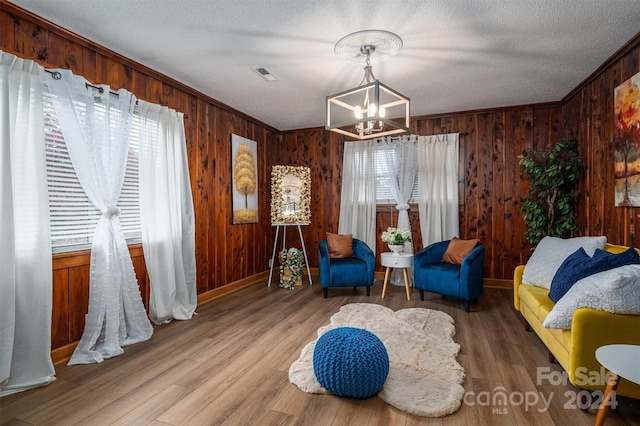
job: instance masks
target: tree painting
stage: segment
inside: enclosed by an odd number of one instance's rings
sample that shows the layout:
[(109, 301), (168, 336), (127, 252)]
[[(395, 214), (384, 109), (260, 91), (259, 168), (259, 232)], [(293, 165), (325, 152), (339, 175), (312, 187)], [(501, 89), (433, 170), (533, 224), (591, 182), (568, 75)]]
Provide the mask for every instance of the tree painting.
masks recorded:
[(234, 184), (237, 191), (244, 195), (245, 199), (245, 209), (248, 209), (248, 195), (255, 193), (256, 187), (256, 168), (252, 152), (247, 144), (242, 144), (237, 150), (234, 165)]
[(233, 223), (237, 224), (242, 223), (254, 223), (258, 221), (257, 197), (257, 189), (256, 142), (232, 134), (232, 148), (233, 152), (232, 165), (233, 197), (234, 206), (233, 213)]
[(640, 72), (617, 87), (614, 92), (614, 104), (615, 124), (614, 131), (615, 191), (615, 206), (640, 206), (640, 80)]

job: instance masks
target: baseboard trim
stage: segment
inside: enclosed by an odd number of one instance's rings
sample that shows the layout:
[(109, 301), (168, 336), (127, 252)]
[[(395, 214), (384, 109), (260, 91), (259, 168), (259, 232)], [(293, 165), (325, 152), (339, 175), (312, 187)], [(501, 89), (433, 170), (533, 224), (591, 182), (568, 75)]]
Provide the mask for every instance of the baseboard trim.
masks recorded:
[[(485, 288), (509, 289), (513, 289), (513, 280), (508, 279), (504, 279), (484, 278), (483, 280), (483, 284)], [(374, 279), (383, 281), (385, 273), (382, 271), (375, 271), (374, 275)]]
[(54, 365), (58, 365), (67, 362), (71, 357), (73, 353), (79, 342), (77, 341), (51, 351), (51, 355), (52, 361)]
[(484, 287), (487, 288), (508, 289), (512, 290), (513, 288), (513, 280), (507, 279), (503, 279), (485, 278), (483, 281)]
[(232, 293), (241, 289), (258, 283), (267, 279), (269, 275), (269, 270), (262, 272), (237, 281), (230, 283), (218, 288), (202, 293), (197, 296), (197, 301), (198, 305), (204, 304), (230, 293)]

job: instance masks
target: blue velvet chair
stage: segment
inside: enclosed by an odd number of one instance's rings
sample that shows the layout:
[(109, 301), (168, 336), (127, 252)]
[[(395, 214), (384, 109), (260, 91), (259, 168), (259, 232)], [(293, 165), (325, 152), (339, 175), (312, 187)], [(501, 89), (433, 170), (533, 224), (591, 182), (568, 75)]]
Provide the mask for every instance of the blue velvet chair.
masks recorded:
[(352, 244), (353, 256), (348, 258), (330, 258), (329, 253), (327, 239), (320, 241), (318, 250), (319, 258), (319, 275), (320, 281), (323, 291), (324, 298), (328, 298), (328, 287), (354, 287), (354, 291), (359, 286), (366, 286), (366, 295), (370, 296), (370, 289), (374, 282), (375, 256), (372, 251), (363, 241), (353, 238)]
[(414, 273), (415, 287), (419, 289), (420, 299), (424, 302), (424, 290), (435, 293), (465, 300), (465, 311), (469, 312), (470, 301), (476, 301), (483, 291), (483, 273), (485, 248), (479, 244), (466, 256), (460, 265), (442, 262), (442, 258), (449, 244), (448, 240), (429, 245), (417, 253), (414, 257)]

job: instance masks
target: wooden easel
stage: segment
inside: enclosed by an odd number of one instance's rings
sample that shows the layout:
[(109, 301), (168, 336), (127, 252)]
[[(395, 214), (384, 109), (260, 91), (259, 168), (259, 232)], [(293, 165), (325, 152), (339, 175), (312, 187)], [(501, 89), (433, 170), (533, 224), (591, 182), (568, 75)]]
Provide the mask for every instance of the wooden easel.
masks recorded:
[(283, 233), (282, 250), (286, 249), (285, 248), (286, 240), (286, 232), (287, 226), (297, 226), (303, 251), (307, 272), (308, 274), (309, 284), (312, 285), (312, 280), (308, 260), (306, 249), (301, 229), (300, 224), (276, 224), (276, 233), (273, 246), (272, 255), (270, 263), (270, 270), (268, 282), (268, 287), (270, 287), (272, 278), (273, 270), (275, 262), (276, 254), (276, 250), (280, 228), (283, 227)]

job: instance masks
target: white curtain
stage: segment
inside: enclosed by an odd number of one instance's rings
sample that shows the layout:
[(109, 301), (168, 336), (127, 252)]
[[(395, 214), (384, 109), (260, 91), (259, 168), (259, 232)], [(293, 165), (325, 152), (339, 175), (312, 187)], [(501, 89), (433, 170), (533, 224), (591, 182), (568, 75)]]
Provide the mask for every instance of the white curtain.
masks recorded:
[(173, 319), (184, 320), (190, 319), (194, 313), (197, 303), (195, 251), (195, 230), (194, 213), (187, 160), (183, 114), (169, 108), (139, 100), (139, 112), (141, 120), (140, 165), (140, 203), (143, 247), (146, 266), (150, 279), (150, 294), (149, 313), (152, 321), (158, 324), (169, 322)]
[(43, 100), (42, 84), (44, 69), (33, 61), (21, 59), (0, 51), (0, 307), (0, 396), (6, 395), (45, 385), (55, 380), (55, 372), (51, 359), (52, 272), (52, 259), (45, 154)]
[(378, 148), (382, 150), (387, 158), (385, 163), (384, 172), (389, 176), (390, 182), (390, 189), (393, 197), (397, 204), (396, 208), (399, 212), (397, 228), (404, 230), (410, 230), (409, 216), (408, 213), (410, 207), (408, 203), (414, 186), (417, 169), (416, 146), (415, 144), (416, 136), (414, 135), (395, 138), (384, 138), (378, 141)]
[[(396, 228), (402, 230), (411, 230), (408, 213), (410, 208), (408, 203), (410, 199), (414, 185), (417, 170), (416, 145), (416, 135), (410, 135), (392, 138), (388, 137), (377, 140), (377, 149), (381, 151), (386, 157), (386, 161), (382, 162), (384, 165), (382, 172), (386, 174), (389, 178), (391, 194), (397, 204), (396, 207), (399, 213)], [(402, 272), (397, 268), (392, 272), (391, 283), (397, 285), (404, 285), (404, 280)], [(403, 251), (406, 253), (413, 253), (413, 243), (407, 242)], [(413, 278), (413, 268), (411, 267), (408, 272), (410, 277)]]
[(353, 234), (353, 237), (364, 241), (375, 253), (376, 247), (376, 202), (375, 179), (375, 165), (376, 143), (372, 140), (353, 142), (344, 142), (341, 197), (338, 233), (343, 234)]
[(89, 308), (82, 337), (70, 360), (68, 365), (94, 363), (123, 353), (122, 346), (147, 340), (151, 337), (153, 330), (145, 312), (127, 245), (121, 227), (117, 205), (124, 178), (133, 110), (135, 105), (135, 97), (124, 89), (118, 90), (117, 95), (111, 94), (108, 86), (100, 86), (101, 91), (94, 88), (82, 77), (73, 75), (69, 70), (57, 70), (63, 77), (57, 81), (47, 72), (46, 79), (69, 155), (81, 185), (90, 200), (102, 214), (96, 226), (91, 251)]
[(417, 145), (418, 155), (418, 204), (423, 248), (435, 242), (446, 240), (459, 235), (458, 178), (459, 150), (459, 133), (418, 137)]

